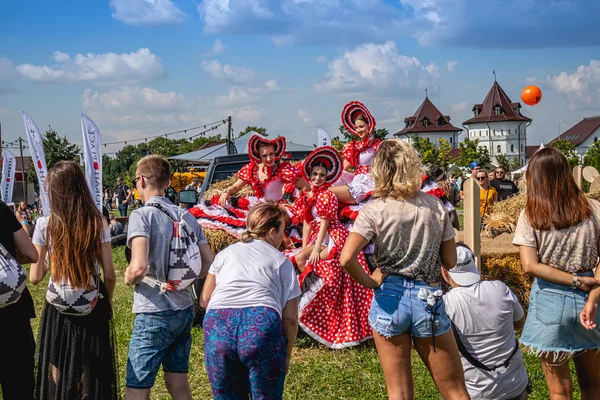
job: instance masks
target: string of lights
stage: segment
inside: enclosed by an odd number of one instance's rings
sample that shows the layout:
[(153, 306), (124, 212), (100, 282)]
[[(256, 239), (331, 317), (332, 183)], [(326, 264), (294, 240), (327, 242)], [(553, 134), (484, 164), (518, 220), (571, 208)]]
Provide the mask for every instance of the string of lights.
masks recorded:
[[(190, 138), (194, 138), (202, 135), (209, 131), (214, 130), (218, 127), (224, 125), (228, 121), (224, 119), (206, 124), (200, 125), (193, 127), (171, 132), (156, 135), (143, 138), (103, 143), (104, 147), (108, 145), (121, 144), (125, 144), (146, 141), (160, 137), (166, 137), (171, 136), (177, 134), (185, 133), (199, 129), (205, 129), (204, 131), (197, 134)], [(206, 128), (210, 126), (214, 126), (207, 130)]]

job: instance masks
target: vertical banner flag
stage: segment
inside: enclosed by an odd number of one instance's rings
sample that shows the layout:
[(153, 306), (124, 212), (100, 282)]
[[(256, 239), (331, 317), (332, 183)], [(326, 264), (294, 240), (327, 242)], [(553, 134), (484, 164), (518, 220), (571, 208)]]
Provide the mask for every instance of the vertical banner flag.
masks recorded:
[(45, 216), (50, 216), (50, 210), (47, 192), (44, 184), (47, 173), (47, 168), (43, 143), (43, 139), (35, 122), (28, 114), (23, 111), (22, 113), (29, 147), (32, 159), (37, 175), (43, 214)]
[(326, 146), (331, 146), (331, 138), (327, 130), (323, 129), (325, 128), (318, 127), (318, 142), (317, 147)]
[(2, 199), (6, 204), (12, 202), (13, 188), (14, 184), (14, 180), (16, 165), (16, 157), (9, 151), (5, 149), (2, 153), (3, 157), (2, 172), (2, 180), (0, 188)]
[(102, 213), (102, 200), (103, 196), (102, 181), (102, 156), (101, 147), (102, 143), (100, 131), (94, 122), (87, 116), (87, 115), (80, 113), (81, 119), (83, 139), (83, 143), (85, 170), (85, 175), (88, 186), (93, 199), (98, 208)]

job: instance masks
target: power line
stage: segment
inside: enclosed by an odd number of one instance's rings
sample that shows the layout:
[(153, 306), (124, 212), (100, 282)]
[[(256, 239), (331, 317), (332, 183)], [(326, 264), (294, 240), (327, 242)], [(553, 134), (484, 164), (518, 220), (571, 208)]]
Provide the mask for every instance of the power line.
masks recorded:
[(148, 141), (148, 139), (152, 139), (160, 137), (164, 137), (166, 138), (169, 136), (182, 133), (187, 133), (187, 132), (203, 128), (205, 131), (191, 137), (196, 137), (201, 135), (211, 130), (214, 130), (215, 128), (206, 129), (205, 127), (219, 124), (218, 126), (225, 124), (227, 120), (220, 120), (213, 122), (181, 130), (170, 132), (165, 133), (143, 138), (138, 139), (134, 139), (104, 143), (103, 144), (104, 146), (116, 144), (124, 144), (142, 141)]

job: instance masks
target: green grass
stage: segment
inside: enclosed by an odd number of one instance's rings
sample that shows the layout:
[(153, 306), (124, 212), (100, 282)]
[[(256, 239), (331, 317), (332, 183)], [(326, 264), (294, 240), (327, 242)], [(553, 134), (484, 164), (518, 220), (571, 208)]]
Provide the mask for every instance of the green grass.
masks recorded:
[[(302, 337), (297, 340), (285, 389), (284, 399), (359, 399), (370, 400), (386, 398), (385, 382), (374, 345), (370, 342), (356, 348), (334, 351), (320, 346), (306, 337)], [(126, 264), (122, 247), (113, 250), (113, 259), (117, 273), (117, 284), (114, 297), (114, 320), (116, 334), (120, 385), (124, 395), (125, 381), (125, 370), (129, 341), (135, 316), (131, 313), (133, 290), (123, 284), (122, 277)], [(209, 384), (203, 363), (203, 337), (201, 328), (194, 327), (189, 376), (194, 399), (211, 399)], [(415, 384), (415, 399), (426, 400), (439, 400), (440, 396), (426, 368), (414, 351), (413, 354), (413, 372)], [(529, 399), (548, 399), (549, 395), (538, 359), (530, 355), (524, 355), (525, 363), (530, 377), (534, 384), (534, 392)], [(45, 297), (46, 281), (37, 286), (29, 286), (35, 302), (38, 318), (31, 322), (36, 333)], [(170, 399), (160, 372), (150, 398), (155, 399)], [(573, 398), (579, 398), (578, 388)]]

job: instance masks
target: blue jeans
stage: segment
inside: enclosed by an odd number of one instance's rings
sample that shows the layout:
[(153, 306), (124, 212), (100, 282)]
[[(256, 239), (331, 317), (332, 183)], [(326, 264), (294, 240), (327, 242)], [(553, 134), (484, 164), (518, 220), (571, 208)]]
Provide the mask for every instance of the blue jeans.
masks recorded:
[(118, 209), (121, 217), (126, 217), (127, 215), (128, 208), (128, 204), (123, 204), (119, 203), (118, 205)]
[(165, 372), (180, 373), (187, 373), (189, 368), (189, 360), (192, 340), (191, 331), (194, 314), (192, 307), (179, 311), (166, 311), (155, 313), (141, 313), (136, 315), (132, 337), (130, 343), (126, 374), (126, 386), (130, 388), (145, 389), (152, 387), (161, 364)]
[[(570, 357), (577, 351), (600, 348), (600, 329), (586, 330), (580, 323), (579, 316), (589, 296), (587, 292), (564, 285), (549, 282), (542, 279), (536, 278), (531, 288), (528, 314), (521, 338), (521, 343), (540, 356), (552, 352), (557, 360), (560, 352), (567, 355), (561, 359)], [(600, 313), (596, 313), (595, 322), (600, 326)], [(593, 271), (579, 274), (581, 276), (593, 276)]]
[(451, 326), (449, 318), (446, 313), (443, 299), (439, 298), (433, 307), (428, 306), (427, 302), (418, 297), (419, 290), (423, 288), (434, 292), (441, 289), (441, 285), (431, 286), (429, 282), (422, 282), (406, 279), (400, 276), (391, 275), (387, 277), (383, 284), (377, 289), (375, 289), (369, 317), (370, 326), (384, 337), (390, 337), (408, 333), (412, 336), (420, 338), (426, 338), (434, 336), (439, 336), (449, 331)]

